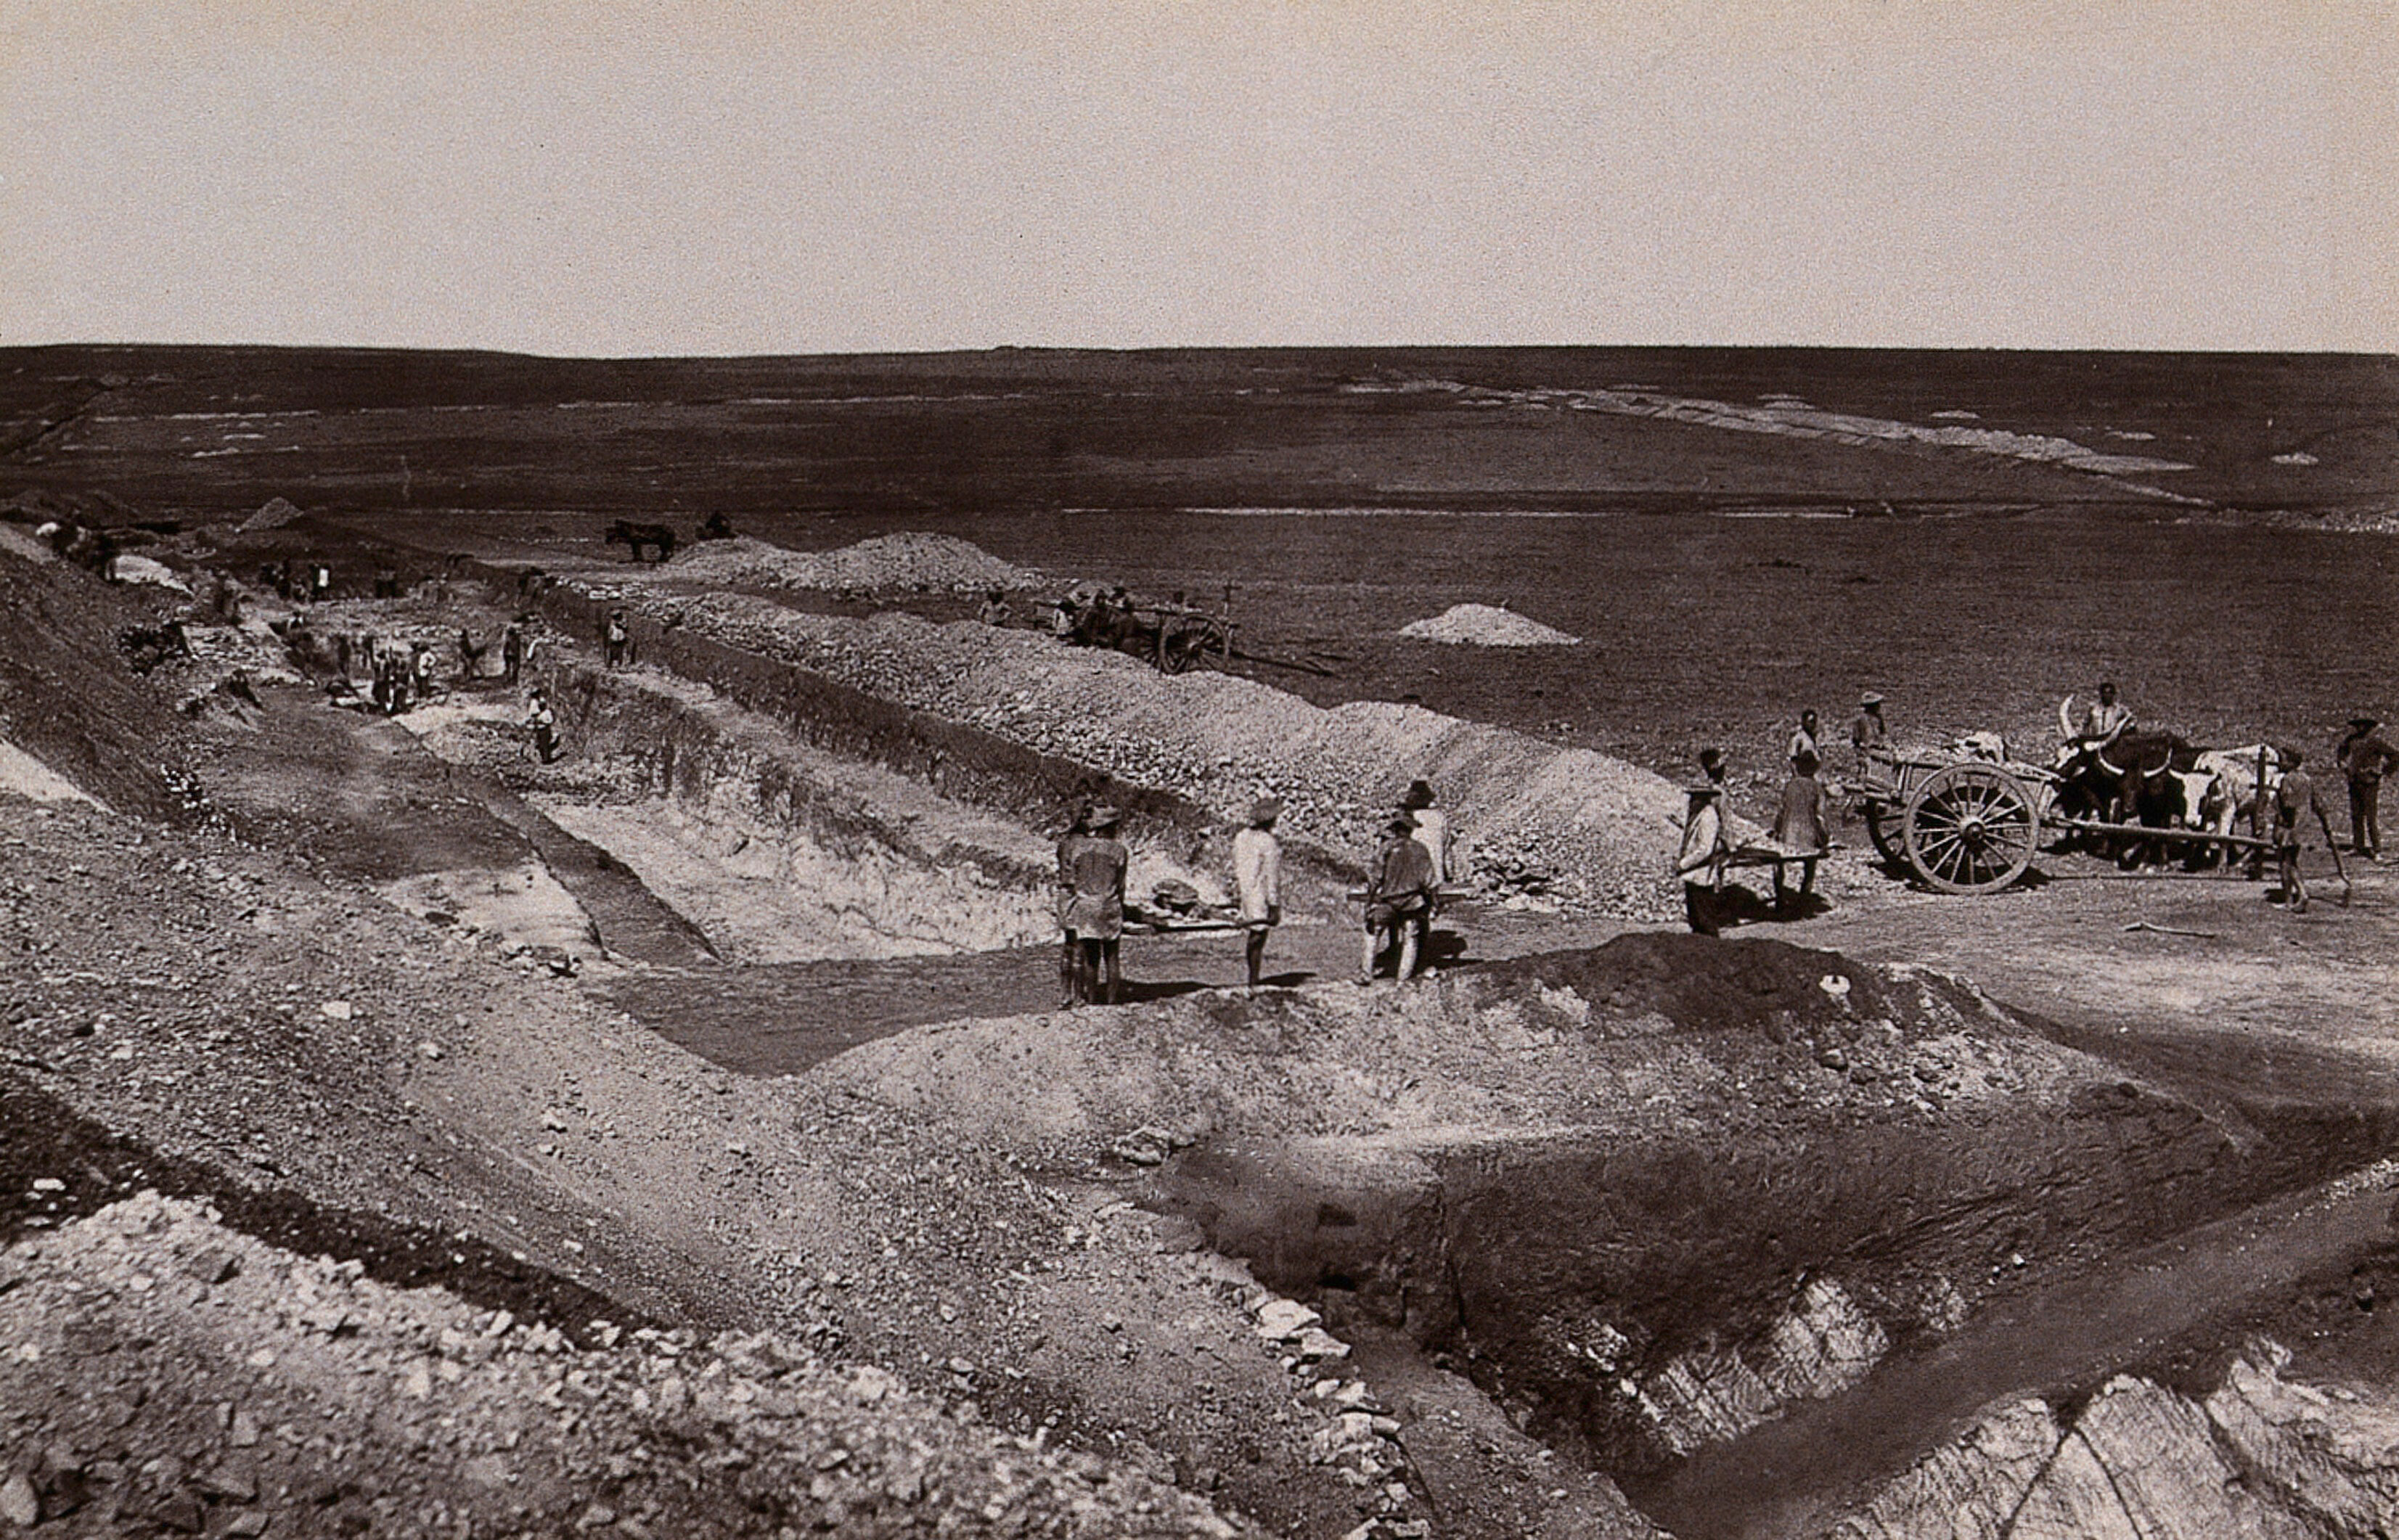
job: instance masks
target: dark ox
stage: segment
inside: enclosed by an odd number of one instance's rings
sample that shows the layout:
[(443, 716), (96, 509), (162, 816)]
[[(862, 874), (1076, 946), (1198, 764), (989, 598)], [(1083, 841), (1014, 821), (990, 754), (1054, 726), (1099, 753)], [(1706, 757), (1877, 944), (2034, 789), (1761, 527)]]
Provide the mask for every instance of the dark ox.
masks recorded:
[[(2190, 827), (2202, 820), (2205, 777), (2198, 771), (2204, 750), (2174, 734), (2130, 732), (2103, 747), (2070, 744), (2059, 750), (2057, 811), (2066, 817), (2158, 829)], [(2166, 842), (2132, 836), (2101, 837), (2100, 848), (2113, 850), (2123, 864), (2143, 864), (2162, 859)]]

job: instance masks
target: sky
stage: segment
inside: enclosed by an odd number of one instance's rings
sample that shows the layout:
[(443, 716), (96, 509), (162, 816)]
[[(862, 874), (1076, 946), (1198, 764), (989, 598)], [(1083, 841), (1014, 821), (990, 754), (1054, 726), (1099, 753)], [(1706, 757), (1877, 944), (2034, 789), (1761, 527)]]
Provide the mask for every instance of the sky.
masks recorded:
[(1646, 344), (2399, 351), (2399, 0), (1862, 0), (1570, 3), (1350, 0), (578, 3), (10, 0), (0, 10), (0, 342), (208, 342), (494, 348), (576, 356), (849, 352), (1039, 345)]

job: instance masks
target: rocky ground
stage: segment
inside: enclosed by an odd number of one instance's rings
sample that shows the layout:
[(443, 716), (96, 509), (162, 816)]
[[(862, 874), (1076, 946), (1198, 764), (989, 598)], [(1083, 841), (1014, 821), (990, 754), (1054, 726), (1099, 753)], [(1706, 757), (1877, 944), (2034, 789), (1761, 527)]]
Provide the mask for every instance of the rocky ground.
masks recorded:
[[(2166, 1461), (2183, 1484), (2125, 1520), (2136, 1533), (2367, 1533), (2392, 1521), (2378, 1420), (2392, 1361), (2367, 1307), (2388, 1268), (2386, 1151), (2399, 1114), (2372, 976), (2394, 938), (2384, 878), (2367, 874), (2352, 907), (2285, 917), (2247, 886), (2059, 885), (1985, 902), (1906, 897), (1849, 858), (1827, 879), (1836, 905), (1785, 932), (1840, 952), (1666, 936), (1495, 909), (1471, 957), (1419, 985), (1169, 993), (1112, 1011), (877, 1018), (882, 1039), (792, 1075), (730, 1074), (644, 1027), (726, 997), (761, 1022), (809, 976), (715, 959), (698, 885), (603, 849), (625, 831), (559, 826), (595, 807), (656, 839), (672, 807), (703, 866), (720, 829), (805, 828), (820, 852), (893, 851), (922, 869), (1038, 867), (1039, 836), (1008, 809), (787, 736), (689, 680), (602, 678), (572, 638), (541, 664), (615, 703), (553, 784), (507, 747), (481, 685), (405, 727), (341, 711), (267, 669), (256, 630), (204, 635), (201, 660), (137, 677), (102, 640), (155, 602), (0, 552), (33, 616), (0, 706), (38, 764), (109, 763), (106, 806), (0, 795), (0, 1085), (7, 1252), (0, 1266), (0, 1520), (70, 1533), (806, 1533), (1553, 1534), (1941, 1533), (1944, 1518), (2016, 1504), (1996, 1535), (2115, 1532), (2097, 1491)], [(1097, 762), (1164, 780), (1173, 737), (1282, 708), (1220, 679), (1200, 691), (989, 628), (810, 618), (776, 606), (759, 620), (843, 677), (1002, 728), (1105, 706)], [(1581, 758), (1454, 723), (1309, 709), (1288, 768), (1338, 835), (1343, 803), (1381, 805), (1358, 746), (1451, 756), (1458, 807), (1498, 827), (1557, 784), (1581, 789), (1567, 840), (1647, 827), (1640, 787), (1602, 795)], [(489, 624), (507, 597), (469, 582), (321, 615), (398, 634)], [(1214, 807), (1254, 785), (1228, 767), (1159, 789)], [(929, 993), (940, 960), (898, 959), (864, 986)], [(2234, 1478), (2250, 1494), (2225, 1510), (2186, 1493)], [(1266, 733), (1239, 763), (1281, 764)]]
[(885, 1371), (827, 1362), (821, 1340), (741, 1332), (711, 1338), (590, 1319), (573, 1340), (549, 1323), (470, 1305), (441, 1288), (397, 1290), (367, 1277), (361, 1261), (300, 1257), (229, 1229), (202, 1205), (142, 1194), (0, 1255), (0, 1521), (56, 1534), (394, 1535), (598, 1533), (631, 1536), (998, 1534), (1225, 1536), (1242, 1533), (1192, 1496), (1047, 1441), (992, 1429), (967, 1404), (919, 1396)]

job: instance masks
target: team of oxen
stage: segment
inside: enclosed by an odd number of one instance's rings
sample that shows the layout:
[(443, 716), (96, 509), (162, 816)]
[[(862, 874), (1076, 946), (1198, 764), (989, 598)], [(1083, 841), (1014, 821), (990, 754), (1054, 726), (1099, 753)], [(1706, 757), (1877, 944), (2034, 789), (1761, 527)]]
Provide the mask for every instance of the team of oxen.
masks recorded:
[[(2053, 788), (2053, 800), (2043, 817), (2067, 825), (2079, 821), (2133, 829), (2205, 832), (2215, 840), (2148, 838), (2130, 832), (2080, 835), (2128, 865), (2162, 863), (2177, 844), (2188, 866), (2209, 866), (2230, 858), (2240, 833), (2261, 834), (2271, 817), (2259, 799), (2271, 797), (2288, 766), (2279, 747), (2262, 743), (2225, 749), (2203, 748), (2170, 732), (2134, 728), (2102, 743), (2087, 741), (2074, 725), (2070, 695), (2057, 708), (2062, 742), (2041, 777)], [(1973, 733), (1948, 745), (1953, 754), (2004, 764), (2013, 763), (2006, 741), (1996, 733)]]

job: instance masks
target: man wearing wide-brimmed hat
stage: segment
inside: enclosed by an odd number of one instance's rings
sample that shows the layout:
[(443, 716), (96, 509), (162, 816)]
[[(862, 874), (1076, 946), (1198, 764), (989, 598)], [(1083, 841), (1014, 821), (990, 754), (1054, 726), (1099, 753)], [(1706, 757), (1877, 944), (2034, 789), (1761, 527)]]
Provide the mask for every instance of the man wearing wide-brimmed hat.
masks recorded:
[(1687, 923), (1692, 933), (1712, 936), (1720, 933), (1717, 895), (1728, 848), (1720, 804), (1722, 788), (1712, 781), (1702, 780), (1687, 786), (1688, 807), (1676, 870), (1684, 887)]
[(1433, 903), (1433, 869), (1430, 854), (1415, 838), (1416, 824), (1413, 817), (1403, 811), (1389, 820), (1384, 839), (1371, 863), (1365, 895), (1363, 952), (1360, 982), (1371, 982), (1376, 975), (1377, 956), (1397, 942), (1395, 981), (1404, 981), (1412, 976), (1430, 925)]
[(1235, 834), (1232, 846), (1235, 884), (1241, 923), (1246, 932), (1247, 986), (1254, 991), (1260, 983), (1263, 955), (1269, 932), (1280, 923), (1280, 844), (1273, 831), (1282, 808), (1280, 800), (1268, 796), (1253, 804), (1246, 826)]
[(1129, 857), (1125, 845), (1115, 836), (1122, 816), (1113, 807), (1100, 806), (1091, 809), (1059, 844), (1060, 920), (1065, 938), (1067, 977), (1064, 1006), (1092, 1002), (1115, 1004), (1120, 993), (1119, 951)]
[(1888, 756), (1890, 750), (1889, 730), (1882, 713), (1883, 697), (1878, 692), (1867, 691), (1860, 696), (1860, 712), (1853, 723), (1850, 735), (1856, 773), (1861, 779), (1864, 778), (1872, 761)]
[(2380, 783), (2385, 775), (2399, 769), (2399, 750), (2380, 730), (2378, 719), (2362, 714), (2350, 720), (2351, 733), (2340, 741), (2335, 759), (2347, 778), (2350, 802), (2350, 822), (2352, 851), (2374, 860), (2379, 860), (2379, 804)]

